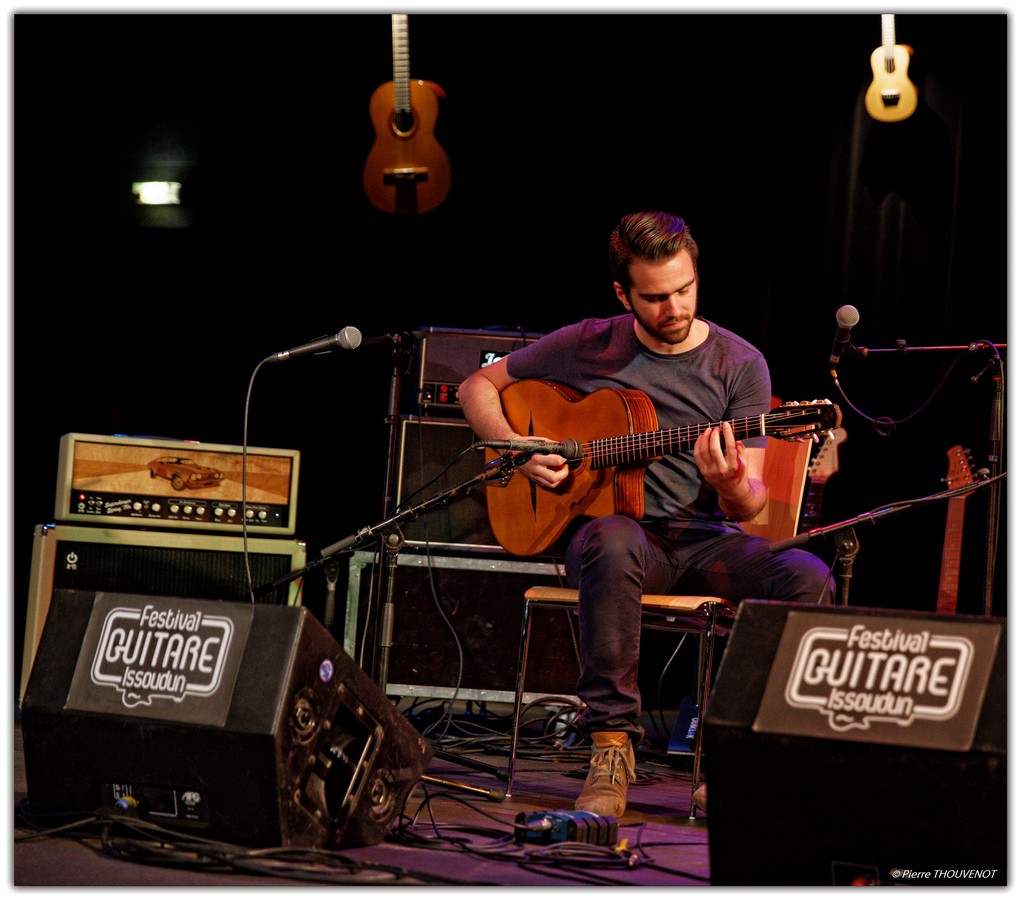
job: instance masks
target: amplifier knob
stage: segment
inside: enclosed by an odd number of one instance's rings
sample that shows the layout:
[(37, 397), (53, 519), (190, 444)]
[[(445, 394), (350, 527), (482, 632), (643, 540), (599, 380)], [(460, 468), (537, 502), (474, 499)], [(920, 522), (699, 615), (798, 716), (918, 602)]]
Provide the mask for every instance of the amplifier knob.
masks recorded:
[(132, 505), (132, 509), (136, 511), (141, 511), (142, 507), (142, 506), (141, 502), (135, 501)]
[(151, 506), (151, 510), (156, 513), (159, 513), (161, 510), (161, 504), (157, 502), (153, 502)]
[(192, 513), (193, 509), (191, 505), (189, 504), (190, 505), (185, 505), (183, 510), (186, 515), (190, 515)]
[(196, 510), (196, 515), (200, 516), (204, 515), (206, 511), (204, 507), (197, 507)]
[(222, 517), (223, 513), (223, 509), (218, 507), (214, 511), (214, 515), (217, 517)]

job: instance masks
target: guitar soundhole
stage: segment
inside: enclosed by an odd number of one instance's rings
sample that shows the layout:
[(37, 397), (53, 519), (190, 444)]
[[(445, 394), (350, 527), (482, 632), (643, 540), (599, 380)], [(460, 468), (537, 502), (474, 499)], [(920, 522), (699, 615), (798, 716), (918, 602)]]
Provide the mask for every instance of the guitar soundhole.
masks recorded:
[(392, 121), (393, 129), (398, 136), (405, 137), (409, 136), (415, 130), (415, 118), (412, 110), (395, 110)]

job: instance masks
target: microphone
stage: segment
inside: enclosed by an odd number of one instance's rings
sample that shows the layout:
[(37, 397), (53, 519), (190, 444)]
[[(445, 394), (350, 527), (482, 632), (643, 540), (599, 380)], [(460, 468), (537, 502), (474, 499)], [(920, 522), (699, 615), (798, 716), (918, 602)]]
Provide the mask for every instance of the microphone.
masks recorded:
[(358, 347), (362, 342), (362, 335), (359, 329), (353, 326), (347, 326), (335, 335), (313, 341), (288, 350), (279, 352), (267, 358), (264, 362), (283, 362), (295, 357), (340, 349), (350, 350)]
[(838, 363), (849, 342), (850, 329), (859, 322), (859, 313), (853, 305), (844, 305), (836, 312), (837, 329), (830, 358), (830, 367), (835, 367)]
[(478, 446), (499, 450), (520, 451), (531, 454), (554, 454), (562, 456), (567, 460), (573, 460), (581, 458), (583, 451), (582, 443), (571, 438), (558, 443), (528, 439), (515, 439), (503, 441), (485, 441), (479, 442)]

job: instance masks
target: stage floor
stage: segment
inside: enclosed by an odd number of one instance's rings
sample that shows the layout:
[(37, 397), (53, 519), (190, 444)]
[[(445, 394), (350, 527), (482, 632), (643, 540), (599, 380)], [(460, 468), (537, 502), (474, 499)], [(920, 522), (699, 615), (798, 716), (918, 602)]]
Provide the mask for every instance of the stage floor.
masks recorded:
[[(638, 759), (638, 779), (629, 791), (629, 809), (617, 823), (617, 839), (612, 846), (565, 841), (547, 844), (515, 841), (515, 818), (521, 813), (552, 812), (554, 816), (570, 810), (583, 781), (588, 752), (583, 749), (545, 747), (519, 758), (511, 796), (498, 801), (433, 782), (417, 784), (386, 840), (376, 845), (288, 858), (235, 847), (232, 853), (196, 854), (194, 838), (178, 845), (155, 842), (150, 833), (132, 833), (119, 824), (111, 833), (117, 838), (104, 847), (99, 826), (89, 824), (66, 833), (44, 834), (15, 815), (12, 881), (17, 886), (241, 887), (322, 884), (369, 885), (586, 886), (604, 885), (675, 886), (710, 883), (708, 823), (703, 813), (689, 819), (690, 774), (686, 761), (655, 752)], [(427, 776), (500, 794), (507, 787), (496, 775), (436, 757), (425, 771)], [(16, 809), (29, 797), (20, 724), (14, 724), (14, 798)], [(497, 749), (503, 740), (499, 735), (477, 759), (496, 767), (506, 766), (508, 758)], [(455, 753), (460, 742), (436, 737), (433, 744)]]

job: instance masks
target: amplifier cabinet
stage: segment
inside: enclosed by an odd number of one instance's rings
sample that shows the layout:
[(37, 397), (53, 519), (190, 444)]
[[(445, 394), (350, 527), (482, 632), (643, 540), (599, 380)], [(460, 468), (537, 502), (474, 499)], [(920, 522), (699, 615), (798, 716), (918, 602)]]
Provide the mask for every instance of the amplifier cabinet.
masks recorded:
[[(386, 693), (396, 696), (415, 696), (499, 702), (514, 702), (525, 590), (534, 585), (565, 585), (566, 581), (561, 563), (407, 552), (398, 555), (393, 590), (393, 625)], [(531, 642), (525, 689), (526, 702), (547, 695), (574, 697), (579, 670), (577, 647), (577, 617), (573, 611), (537, 609), (532, 633), (542, 637)], [(385, 575), (385, 565), (374, 565), (375, 552), (354, 552), (350, 558), (344, 648), (358, 660), (356, 649), (363, 640), (370, 645), (374, 639), (371, 626), (365, 628), (376, 579)]]
[[(20, 689), (24, 692), (54, 591), (58, 589), (103, 591), (243, 602), (249, 597), (243, 538), (223, 535), (136, 531), (77, 526), (37, 524), (34, 535)], [(294, 539), (248, 538), (248, 551), (254, 589), (306, 565), (306, 543)], [(295, 606), (301, 603), (300, 578), (259, 598), (260, 603)]]
[[(400, 425), (400, 451), (397, 490), (398, 501), (413, 506), (468, 481), (485, 470), (485, 451), (481, 448), (464, 452), (476, 441), (473, 431), (464, 420), (403, 416)], [(487, 505), (487, 491), (501, 489), (480, 483), (451, 501), (426, 511), (402, 529), (407, 540), (431, 544), (433, 548), (457, 553), (459, 547), (475, 552), (482, 550), (502, 552), (489, 524)]]

